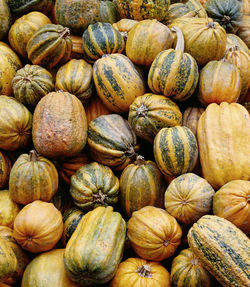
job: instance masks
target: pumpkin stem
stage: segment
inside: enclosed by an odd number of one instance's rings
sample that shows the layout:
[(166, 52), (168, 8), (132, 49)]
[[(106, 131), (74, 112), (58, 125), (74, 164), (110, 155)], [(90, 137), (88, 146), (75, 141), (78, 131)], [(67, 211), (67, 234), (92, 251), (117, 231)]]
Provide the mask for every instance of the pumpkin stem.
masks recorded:
[(169, 241), (167, 240), (165, 240), (163, 244), (166, 248), (169, 244)]
[(208, 29), (209, 28), (215, 29), (216, 28), (216, 24), (213, 22), (209, 22), (207, 25)]
[(143, 265), (139, 267), (138, 268), (135, 272), (141, 276), (141, 277), (150, 278), (152, 277), (151, 272), (151, 267), (149, 265), (145, 264), (146, 265)]
[(97, 194), (93, 193), (94, 201), (96, 203), (101, 203), (99, 204), (104, 205), (105, 199), (107, 195), (102, 193), (101, 189), (100, 191), (99, 189)]
[(136, 110), (136, 116), (138, 117), (142, 116), (145, 117), (146, 116), (148, 112), (148, 108), (143, 104)]
[(228, 24), (229, 23), (231, 19), (228, 15), (224, 15), (221, 21), (225, 24)]
[(65, 38), (70, 35), (70, 31), (69, 28), (65, 27), (57, 32), (59, 33), (59, 34), (61, 38)]
[(177, 37), (177, 41), (175, 49), (175, 51), (180, 50), (182, 52), (184, 52), (184, 39), (182, 31), (181, 32), (180, 28), (174, 26), (174, 27), (171, 28), (171, 31), (175, 32)]
[(191, 264), (193, 265), (197, 265), (199, 261), (198, 260), (197, 258), (193, 257), (191, 260)]
[(140, 166), (145, 164), (145, 160), (143, 156), (139, 155), (138, 155), (135, 162), (136, 165)]
[(247, 195), (247, 202), (250, 202), (250, 195)]
[(121, 32), (119, 30), (119, 33), (123, 36), (124, 40), (126, 40), (128, 36), (128, 32), (127, 31)]
[(35, 150), (31, 150), (29, 153), (29, 159), (31, 162), (35, 162), (38, 161), (38, 154)]

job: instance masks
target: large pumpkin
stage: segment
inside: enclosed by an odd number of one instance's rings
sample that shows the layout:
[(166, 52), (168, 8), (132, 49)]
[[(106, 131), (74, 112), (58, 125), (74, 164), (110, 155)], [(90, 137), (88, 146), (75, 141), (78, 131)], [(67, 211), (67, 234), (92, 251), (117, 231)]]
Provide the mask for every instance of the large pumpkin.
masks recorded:
[(0, 184), (0, 189), (4, 188), (8, 183), (10, 171), (11, 171), (11, 162), (9, 158), (4, 152), (0, 151)]
[(8, 4), (6, 0), (1, 0), (0, 3), (0, 8), (1, 12), (0, 19), (0, 40), (2, 40), (8, 32), (10, 28), (11, 24), (11, 15), (10, 10)]

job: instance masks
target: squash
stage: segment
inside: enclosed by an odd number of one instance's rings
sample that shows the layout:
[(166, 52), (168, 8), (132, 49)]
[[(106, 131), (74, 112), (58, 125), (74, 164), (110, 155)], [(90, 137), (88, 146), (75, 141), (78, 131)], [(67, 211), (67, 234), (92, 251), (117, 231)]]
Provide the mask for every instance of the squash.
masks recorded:
[(176, 3), (173, 3), (171, 0), (171, 5), (170, 5), (168, 10), (167, 15), (163, 23), (167, 25), (171, 24), (171, 22), (175, 19), (185, 15), (189, 15), (190, 11), (191, 12), (189, 8), (188, 8), (186, 4), (180, 2)]
[(54, 0), (7, 0), (8, 4), (13, 15), (18, 14), (22, 14), (20, 15), (27, 13), (31, 11), (40, 11), (44, 13), (45, 14), (49, 12), (52, 9)]
[(71, 280), (84, 286), (96, 286), (108, 282), (114, 276), (122, 257), (124, 247), (126, 231), (126, 225), (121, 215), (117, 212), (113, 212), (113, 208), (111, 206), (107, 207), (98, 207), (84, 215), (67, 244), (64, 255), (64, 262), (66, 271)]
[(191, 250), (190, 248), (186, 249), (183, 249), (174, 259), (171, 266), (171, 286), (174, 287), (211, 287), (213, 282), (211, 276), (207, 270), (203, 266)]
[(116, 273), (110, 284), (110, 287), (141, 287), (145, 286), (150, 287), (171, 287), (170, 280), (170, 276), (168, 271), (158, 262), (148, 261), (144, 259), (138, 258), (128, 258), (119, 265)]
[(84, 107), (77, 97), (67, 92), (62, 92), (51, 92), (41, 99), (37, 105), (34, 112), (32, 134), (33, 142), (35, 147), (39, 154), (49, 158), (68, 157), (74, 156), (81, 152), (86, 143), (87, 137), (87, 122)]
[(1, 12), (0, 19), (0, 40), (2, 40), (8, 32), (10, 28), (11, 24), (11, 15), (10, 10), (8, 4), (6, 0), (1, 0), (0, 3), (0, 8)]
[(189, 128), (182, 126), (174, 126), (176, 127), (165, 128), (161, 129), (156, 136), (154, 140), (154, 157), (159, 168), (163, 174), (171, 176), (178, 176), (185, 173), (192, 171), (197, 161), (198, 155), (198, 148), (196, 139), (194, 135)]
[(70, 58), (73, 59), (82, 59), (83, 57), (83, 53), (82, 46), (83, 42), (82, 41), (82, 36), (74, 35), (70, 35), (70, 36), (72, 43), (72, 49)]
[(201, 115), (205, 110), (204, 108), (198, 107), (187, 107), (184, 112), (183, 115), (183, 126), (185, 126), (191, 130), (196, 137), (197, 137), (197, 132), (198, 122)]
[(14, 232), (13, 234), (15, 239), (20, 246), (24, 249), (30, 251), (28, 252), (37, 253), (45, 251), (52, 249), (61, 237), (63, 230), (63, 226), (62, 215), (59, 210), (56, 209), (52, 203), (45, 202), (37, 200), (24, 206), (15, 219), (13, 228)]
[(77, 97), (83, 104), (87, 103), (89, 99), (93, 93), (92, 70), (92, 66), (82, 59), (72, 59), (62, 66), (61, 66), (57, 72), (55, 86), (56, 90), (60, 90), (71, 93)]
[(229, 48), (236, 46), (238, 47), (238, 49), (247, 53), (250, 55), (249, 49), (248, 48), (245, 42), (238, 36), (234, 34), (227, 33), (227, 39), (226, 48), (226, 52), (227, 52)]
[(107, 115), (111, 113), (109, 109), (105, 106), (101, 100), (97, 95), (93, 95), (89, 101), (84, 107), (85, 107), (85, 111), (88, 124), (93, 120), (98, 117), (102, 115)]
[(12, 81), (12, 85), (15, 98), (20, 102), (32, 109), (35, 107), (42, 97), (54, 90), (54, 85), (53, 78), (50, 72), (40, 66), (36, 65), (32, 65), (26, 64), (22, 69), (18, 70), (15, 76)]
[(139, 21), (131, 19), (123, 19), (119, 20), (119, 21), (115, 23), (114, 22), (112, 26), (120, 32), (121, 32), (123, 36), (125, 36), (126, 39), (128, 33), (132, 28), (135, 24), (139, 23)]
[(177, 42), (175, 50), (171, 49), (165, 50), (159, 53), (154, 60), (150, 68), (148, 75), (148, 83), (149, 87), (153, 93), (158, 94), (162, 94), (167, 97), (173, 98), (175, 100), (179, 101), (183, 101), (189, 98), (193, 93), (198, 83), (199, 74), (198, 71), (198, 66), (195, 60), (192, 56), (187, 53), (184, 53), (184, 41), (182, 33), (179, 28), (175, 27), (171, 29), (177, 33)]
[(232, 286), (249, 286), (249, 268), (250, 256), (249, 249), (250, 241), (246, 235), (233, 224), (227, 220), (214, 215), (205, 215), (196, 222), (190, 229), (187, 236), (189, 246), (202, 265), (225, 287)]
[(67, 185), (65, 189), (65, 185), (64, 185), (59, 182), (58, 190), (54, 196), (52, 198), (50, 202), (63, 214), (68, 210), (74, 206), (72, 198), (69, 193)]
[(139, 149), (139, 145), (137, 145), (137, 141), (136, 136), (132, 129), (129, 125), (127, 121), (117, 114), (111, 114), (109, 115), (103, 115), (98, 117), (90, 122), (88, 128), (88, 144), (91, 156), (94, 160), (102, 164), (115, 167), (116, 169), (121, 170), (125, 168), (133, 159), (136, 155), (136, 153)]
[(112, 24), (116, 22), (120, 19), (118, 9), (116, 5), (111, 1), (100, 1), (100, 7), (99, 12), (96, 18), (96, 22), (103, 22), (110, 23)]
[(174, 179), (169, 185), (165, 193), (164, 200), (165, 198), (165, 205), (166, 211), (177, 219), (177, 220), (186, 224), (192, 224), (197, 221), (201, 217), (209, 213), (211, 209), (212, 205), (212, 200), (215, 192), (211, 185), (203, 178), (192, 173), (186, 173), (181, 175)]
[(107, 107), (110, 110), (117, 113), (121, 113), (128, 112), (130, 106), (136, 97), (143, 95), (145, 92), (145, 86), (144, 81), (142, 77), (133, 64), (129, 58), (121, 54), (112, 54), (106, 55), (96, 61), (93, 66), (93, 76), (94, 82), (98, 95), (103, 102)]
[(249, 223), (250, 215), (250, 182), (245, 180), (232, 180), (226, 184), (221, 187), (216, 193), (213, 198), (213, 214), (226, 219), (227, 219), (244, 232), (248, 235), (250, 235), (250, 221)]
[(50, 20), (47, 16), (42, 13), (37, 11), (33, 11), (17, 19), (11, 27), (8, 34), (8, 39), (11, 46), (17, 53), (26, 58), (28, 57), (26, 49), (26, 46), (29, 40), (34, 33), (41, 27), (46, 24), (51, 24)]
[(154, 137), (161, 129), (166, 127), (170, 127), (182, 124), (182, 114), (177, 104), (172, 101), (168, 98), (163, 96), (148, 93), (141, 96), (137, 97), (130, 106), (129, 109), (128, 121), (131, 126), (135, 132), (137, 136), (141, 137), (151, 143), (153, 143)]
[(72, 48), (72, 44), (71, 39), (69, 35), (70, 33), (69, 29), (60, 25), (52, 24), (46, 24), (41, 27), (32, 35), (27, 44), (26, 48), (29, 60), (34, 64), (43, 66), (49, 68), (55, 67), (57, 65), (61, 65), (68, 61), (70, 57)]
[(8, 184), (9, 176), (11, 169), (11, 162), (8, 156), (2, 151), (0, 151), (0, 189), (4, 188)]
[(185, 4), (191, 11), (195, 11), (196, 12), (198, 17), (201, 18), (207, 18), (208, 16), (206, 11), (203, 5), (202, 6), (199, 0), (190, 0), (185, 3)]
[(222, 186), (228, 182), (235, 179), (250, 180), (250, 160), (249, 156), (250, 152), (250, 116), (247, 110), (241, 105), (237, 103), (230, 103), (224, 102), (219, 105), (215, 103), (209, 105), (199, 119), (197, 133), (200, 159), (203, 177), (217, 190)]
[(239, 28), (237, 32), (237, 34), (245, 43), (250, 50), (250, 19), (250, 15), (243, 15), (242, 20), (240, 24)]

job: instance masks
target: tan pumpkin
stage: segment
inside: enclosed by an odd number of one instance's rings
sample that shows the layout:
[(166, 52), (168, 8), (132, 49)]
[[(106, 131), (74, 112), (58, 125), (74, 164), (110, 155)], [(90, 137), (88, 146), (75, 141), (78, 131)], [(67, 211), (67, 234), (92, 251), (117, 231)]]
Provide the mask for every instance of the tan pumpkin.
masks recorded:
[(11, 168), (11, 162), (9, 158), (4, 152), (0, 151), (0, 189), (4, 188), (7, 184), (9, 179), (9, 176)]

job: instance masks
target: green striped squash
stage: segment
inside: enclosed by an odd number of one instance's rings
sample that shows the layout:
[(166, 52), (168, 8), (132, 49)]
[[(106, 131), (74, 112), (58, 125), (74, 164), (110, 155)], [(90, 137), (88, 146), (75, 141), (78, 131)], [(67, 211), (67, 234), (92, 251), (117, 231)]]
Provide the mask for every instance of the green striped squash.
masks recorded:
[(189, 245), (195, 255), (202, 264), (222, 285), (226, 287), (231, 286), (229, 287), (249, 286), (250, 278), (250, 240), (244, 233), (228, 220), (214, 215), (205, 215), (196, 222), (190, 229), (187, 236)]
[(8, 32), (10, 28), (11, 24), (11, 15), (9, 7), (6, 1), (7, 0), (0, 0), (0, 9), (1, 13), (0, 18), (0, 40), (2, 40)]
[[(166, 24), (170, 23), (175, 19), (180, 17), (190, 12), (190, 9), (183, 3), (178, 3), (180, 2), (172, 4), (169, 6), (169, 7), (166, 18), (164, 21), (164, 25), (166, 22)], [(172, 3), (172, 1), (170, 2)]]
[(13, 15), (18, 14), (23, 14), (27, 13), (31, 11), (40, 11), (46, 14), (48, 12), (52, 9), (54, 2), (54, 0), (7, 0), (8, 4)]
[(156, 136), (154, 140), (154, 156), (157, 164), (160, 169), (165, 175), (176, 176), (192, 171), (196, 163), (198, 156), (198, 148), (196, 139), (194, 135), (189, 128), (182, 126), (174, 126), (176, 127), (165, 128), (161, 129)]
[(100, 10), (96, 20), (98, 22), (103, 22), (110, 23), (112, 24), (120, 20), (118, 9), (116, 5), (111, 1), (100, 1)]
[(200, 1), (201, 0), (190, 0), (185, 3), (185, 5), (192, 11), (196, 11), (199, 18), (206, 18), (208, 17), (206, 11)]

